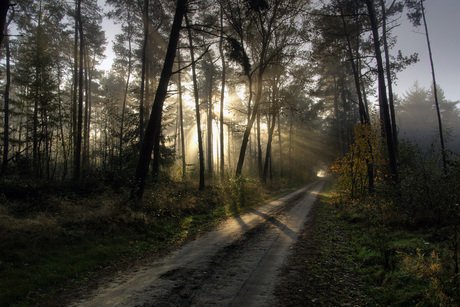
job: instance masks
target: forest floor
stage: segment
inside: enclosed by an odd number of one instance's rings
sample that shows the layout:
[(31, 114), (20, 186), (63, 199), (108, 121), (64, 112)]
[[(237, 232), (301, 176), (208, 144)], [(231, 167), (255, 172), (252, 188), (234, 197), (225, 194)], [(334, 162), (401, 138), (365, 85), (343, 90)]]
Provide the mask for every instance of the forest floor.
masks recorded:
[(365, 290), (372, 286), (366, 283), (356, 271), (359, 265), (353, 256), (355, 252), (349, 230), (338, 222), (338, 216), (334, 213), (326, 197), (320, 197), (315, 203), (303, 228), (299, 235), (297, 242), (293, 245), (291, 253), (281, 270), (275, 292), (277, 306), (367, 306), (376, 304)]
[(84, 296), (72, 304), (76, 306), (238, 306), (265, 306), (275, 304), (276, 298), (273, 294), (279, 270), (283, 264), (307, 218), (312, 207), (319, 194), (324, 182), (317, 182), (312, 185), (226, 221), (215, 229), (186, 244), (174, 252), (147, 265), (128, 272), (123, 272), (108, 283), (95, 289), (83, 289), (79, 292)]
[[(405, 229), (400, 227), (374, 228), (357, 212), (338, 206), (331, 181), (327, 180), (321, 193), (322, 184), (314, 184), (266, 204), (231, 213), (226, 211), (217, 215), (208, 214), (221, 208), (212, 204), (211, 194), (200, 200), (204, 207), (197, 202), (192, 216), (180, 214), (192, 210), (185, 207), (178, 211), (163, 212), (161, 223), (151, 223), (155, 228), (145, 228), (153, 244), (145, 238), (133, 236), (127, 241), (104, 235), (103, 240), (89, 241), (71, 248), (61, 245), (57, 254), (52, 252), (45, 264), (50, 273), (36, 269), (31, 261), (14, 269), (3, 269), (8, 273), (24, 276), (16, 280), (5, 274), (0, 281), (1, 289), (11, 291), (13, 284), (20, 288), (26, 279), (37, 284), (40, 277), (50, 274), (53, 285), (30, 292), (20, 305), (55, 306), (230, 306), (357, 306), (380, 305), (455, 305), (456, 280), (443, 278), (438, 254), (443, 252), (433, 229)], [(101, 258), (82, 267), (77, 267), (82, 259), (92, 259), (93, 255)], [(158, 245), (155, 235), (172, 233), (163, 239), (163, 245)], [(248, 198), (260, 195), (260, 190), (251, 188)], [(106, 244), (109, 239), (117, 243), (112, 249)], [(108, 227), (116, 221), (104, 217)], [(131, 249), (119, 251), (117, 246), (127, 246)], [(65, 265), (72, 269), (70, 273), (61, 268)], [(183, 199), (182, 191), (176, 199)], [(30, 251), (24, 257), (32, 258)], [(0, 302), (0, 306), (11, 306)], [(119, 228), (118, 233), (127, 228)], [(232, 216), (222, 219), (223, 215)], [(9, 263), (0, 263), (3, 267)]]

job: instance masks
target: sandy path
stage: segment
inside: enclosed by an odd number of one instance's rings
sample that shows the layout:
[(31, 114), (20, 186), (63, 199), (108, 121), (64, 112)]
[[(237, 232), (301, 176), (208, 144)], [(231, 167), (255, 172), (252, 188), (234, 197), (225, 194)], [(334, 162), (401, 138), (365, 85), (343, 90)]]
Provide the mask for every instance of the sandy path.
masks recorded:
[(272, 293), (278, 271), (304, 224), (309, 211), (324, 183), (318, 182), (264, 205), (246, 214), (228, 220), (219, 227), (196, 240), (185, 245), (180, 249), (142, 269), (122, 277), (100, 289), (95, 290), (87, 299), (77, 302), (72, 306), (265, 306), (273, 300)]

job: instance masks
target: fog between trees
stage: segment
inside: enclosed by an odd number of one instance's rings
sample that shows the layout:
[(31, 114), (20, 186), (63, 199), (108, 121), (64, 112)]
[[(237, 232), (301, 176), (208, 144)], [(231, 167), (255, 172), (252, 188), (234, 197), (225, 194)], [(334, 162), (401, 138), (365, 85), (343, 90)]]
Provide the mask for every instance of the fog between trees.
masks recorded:
[[(398, 139), (408, 138), (423, 147), (438, 146), (436, 115), (430, 89), (422, 89), (415, 85), (402, 97), (393, 97), (391, 86), (399, 71), (417, 61), (417, 55), (405, 55), (390, 50), (397, 39), (391, 32), (398, 18), (420, 18), (418, 1), (367, 1), (335, 0), (319, 2), (294, 0), (197, 1), (95, 1), (28, 0), (10, 4), (5, 21), (4, 36), (1, 47), (2, 67), (1, 81), (3, 102), (1, 111), (2, 133), (1, 137), (2, 175), (4, 179), (18, 177), (80, 183), (93, 176), (109, 181), (117, 180), (128, 186), (138, 181), (141, 171), (148, 183), (168, 178), (200, 182), (200, 187), (241, 175), (270, 183), (280, 180), (303, 182), (311, 180), (337, 158), (344, 156), (353, 140), (355, 123), (369, 124), (373, 113), (381, 119), (391, 174), (396, 175)], [(440, 90), (441, 109), (448, 149), (458, 152), (460, 145), (457, 140), (460, 118), (456, 102), (445, 101)], [(103, 18), (109, 18), (121, 26), (121, 33), (116, 35), (113, 50), (116, 56), (109, 71), (98, 70), (97, 66), (104, 58), (107, 41), (102, 24)], [(138, 161), (144, 142), (152, 145), (143, 155), (149, 159)], [(173, 20), (178, 18), (178, 35), (174, 38)], [(146, 134), (149, 122), (156, 127)], [(165, 90), (163, 99), (159, 93), (161, 88)]]

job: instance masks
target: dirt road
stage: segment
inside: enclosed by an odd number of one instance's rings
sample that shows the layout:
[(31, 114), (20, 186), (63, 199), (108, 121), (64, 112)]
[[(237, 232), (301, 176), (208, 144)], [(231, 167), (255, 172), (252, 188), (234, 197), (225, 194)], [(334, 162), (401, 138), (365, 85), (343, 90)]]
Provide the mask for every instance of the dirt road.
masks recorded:
[(100, 289), (95, 290), (87, 299), (77, 302), (72, 306), (268, 306), (273, 300), (273, 291), (278, 272), (304, 224), (310, 209), (323, 185), (323, 182), (317, 182), (304, 188), (258, 208), (246, 214), (228, 220), (215, 230), (184, 246), (172, 254), (153, 263), (149, 266), (123, 277)]

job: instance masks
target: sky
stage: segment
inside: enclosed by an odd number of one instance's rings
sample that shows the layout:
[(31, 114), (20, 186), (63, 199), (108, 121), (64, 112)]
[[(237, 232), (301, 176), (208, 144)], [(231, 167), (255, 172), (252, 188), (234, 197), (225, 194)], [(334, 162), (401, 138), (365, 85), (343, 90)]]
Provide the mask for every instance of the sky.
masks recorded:
[[(447, 99), (453, 101), (460, 100), (460, 0), (425, 0), (425, 6), (426, 16), (431, 45), (436, 77), (436, 82), (444, 91)], [(416, 80), (423, 87), (430, 88), (432, 84), (431, 70), (427, 43), (423, 27), (414, 28), (411, 24), (405, 21), (406, 17), (404, 14), (404, 21), (401, 21), (401, 26), (395, 29), (394, 33), (398, 38), (398, 42), (393, 51), (400, 49), (406, 55), (416, 52), (419, 54), (419, 62), (407, 68), (398, 74), (398, 78), (396, 86), (394, 90), (398, 95), (403, 96)]]
[[(445, 95), (448, 100), (455, 101), (460, 100), (460, 0), (425, 0), (425, 8), (427, 21), (430, 38), (437, 83), (444, 91)], [(419, 62), (408, 67), (397, 75), (398, 79), (394, 87), (394, 92), (401, 97), (405, 96), (406, 91), (412, 87), (416, 81), (424, 88), (430, 88), (432, 84), (431, 70), (426, 39), (423, 26), (415, 28), (408, 22), (405, 13), (401, 18), (399, 27), (395, 28), (393, 34), (398, 37), (398, 41), (392, 52), (395, 55), (399, 49), (405, 55), (409, 55), (415, 52), (419, 54)], [(104, 21), (104, 27), (109, 44), (107, 47), (107, 57), (99, 67), (103, 69), (110, 69), (113, 56), (112, 43), (115, 34), (119, 33), (119, 26), (106, 19)], [(98, 0), (101, 6), (106, 1)]]

